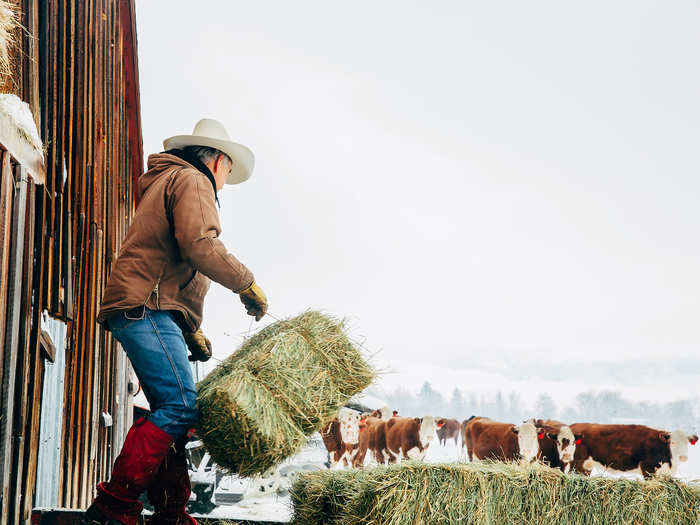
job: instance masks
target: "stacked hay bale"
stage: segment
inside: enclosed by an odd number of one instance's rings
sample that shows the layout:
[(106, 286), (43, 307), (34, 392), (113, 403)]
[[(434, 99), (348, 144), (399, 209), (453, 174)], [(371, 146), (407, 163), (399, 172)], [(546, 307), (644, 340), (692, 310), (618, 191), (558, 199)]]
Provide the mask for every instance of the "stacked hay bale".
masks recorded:
[(570, 475), (537, 464), (526, 467), (501, 463), (480, 462), (472, 464), (437, 465), (410, 463), (364, 471), (335, 471), (304, 474), (294, 485), (291, 492), (295, 525), (347, 525), (360, 523), (393, 525), (442, 524), (506, 525), (510, 524), (565, 525), (586, 525), (597, 523), (609, 525), (646, 524), (697, 525), (700, 514), (700, 490), (671, 479), (639, 481)]
[(219, 465), (243, 476), (260, 474), (299, 451), (311, 434), (326, 425), (350, 398), (370, 385), (376, 373), (345, 333), (343, 323), (316, 311), (309, 311), (299, 316), (272, 324), (244, 342), (241, 348), (224, 361), (198, 385), (198, 405), (201, 414), (197, 432), (214, 461)]

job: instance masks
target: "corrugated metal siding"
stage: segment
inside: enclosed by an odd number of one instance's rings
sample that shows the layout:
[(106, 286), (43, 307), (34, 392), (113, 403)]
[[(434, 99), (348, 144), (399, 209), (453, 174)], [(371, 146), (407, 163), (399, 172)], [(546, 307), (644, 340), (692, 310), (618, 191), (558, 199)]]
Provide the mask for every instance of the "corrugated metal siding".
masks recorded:
[(67, 325), (62, 321), (50, 318), (45, 312), (42, 318), (42, 328), (48, 332), (55, 347), (54, 363), (45, 362), (42, 399), (37, 476), (35, 507), (57, 507), (59, 500), (59, 482), (61, 467), (61, 444), (64, 389)]

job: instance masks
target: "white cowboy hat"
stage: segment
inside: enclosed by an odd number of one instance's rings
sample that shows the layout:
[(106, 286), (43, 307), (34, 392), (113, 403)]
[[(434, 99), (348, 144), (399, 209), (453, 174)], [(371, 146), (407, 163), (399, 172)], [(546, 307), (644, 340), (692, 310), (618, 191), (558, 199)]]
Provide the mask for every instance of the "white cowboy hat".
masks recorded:
[(251, 176), (254, 165), (254, 156), (251, 150), (240, 144), (231, 141), (222, 123), (216, 120), (204, 118), (195, 125), (192, 135), (179, 135), (164, 139), (163, 144), (165, 150), (183, 148), (187, 146), (204, 146), (214, 148), (221, 151), (230, 157), (233, 163), (231, 170), (226, 180), (226, 184), (237, 184), (245, 181)]

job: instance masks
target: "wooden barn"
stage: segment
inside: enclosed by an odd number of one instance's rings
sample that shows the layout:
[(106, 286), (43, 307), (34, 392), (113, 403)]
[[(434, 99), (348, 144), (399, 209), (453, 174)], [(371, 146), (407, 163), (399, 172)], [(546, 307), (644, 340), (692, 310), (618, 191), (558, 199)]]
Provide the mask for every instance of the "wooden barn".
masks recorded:
[(83, 508), (91, 502), (96, 482), (107, 477), (131, 422), (132, 374), (123, 351), (94, 321), (105, 282), (134, 212), (136, 180), (143, 167), (134, 0), (0, 0), (0, 274), (0, 379), (2, 387), (0, 429), (0, 525), (27, 523), (35, 506)]

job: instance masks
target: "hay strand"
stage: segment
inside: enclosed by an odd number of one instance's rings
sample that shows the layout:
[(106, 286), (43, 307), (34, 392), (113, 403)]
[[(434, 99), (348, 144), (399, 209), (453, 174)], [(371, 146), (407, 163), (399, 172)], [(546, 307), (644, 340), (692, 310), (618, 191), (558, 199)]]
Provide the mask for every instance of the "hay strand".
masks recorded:
[(11, 74), (11, 66), (10, 51), (15, 43), (15, 32), (19, 25), (18, 17), (14, 10), (14, 4), (9, 0), (0, 0), (0, 83), (7, 76)]

